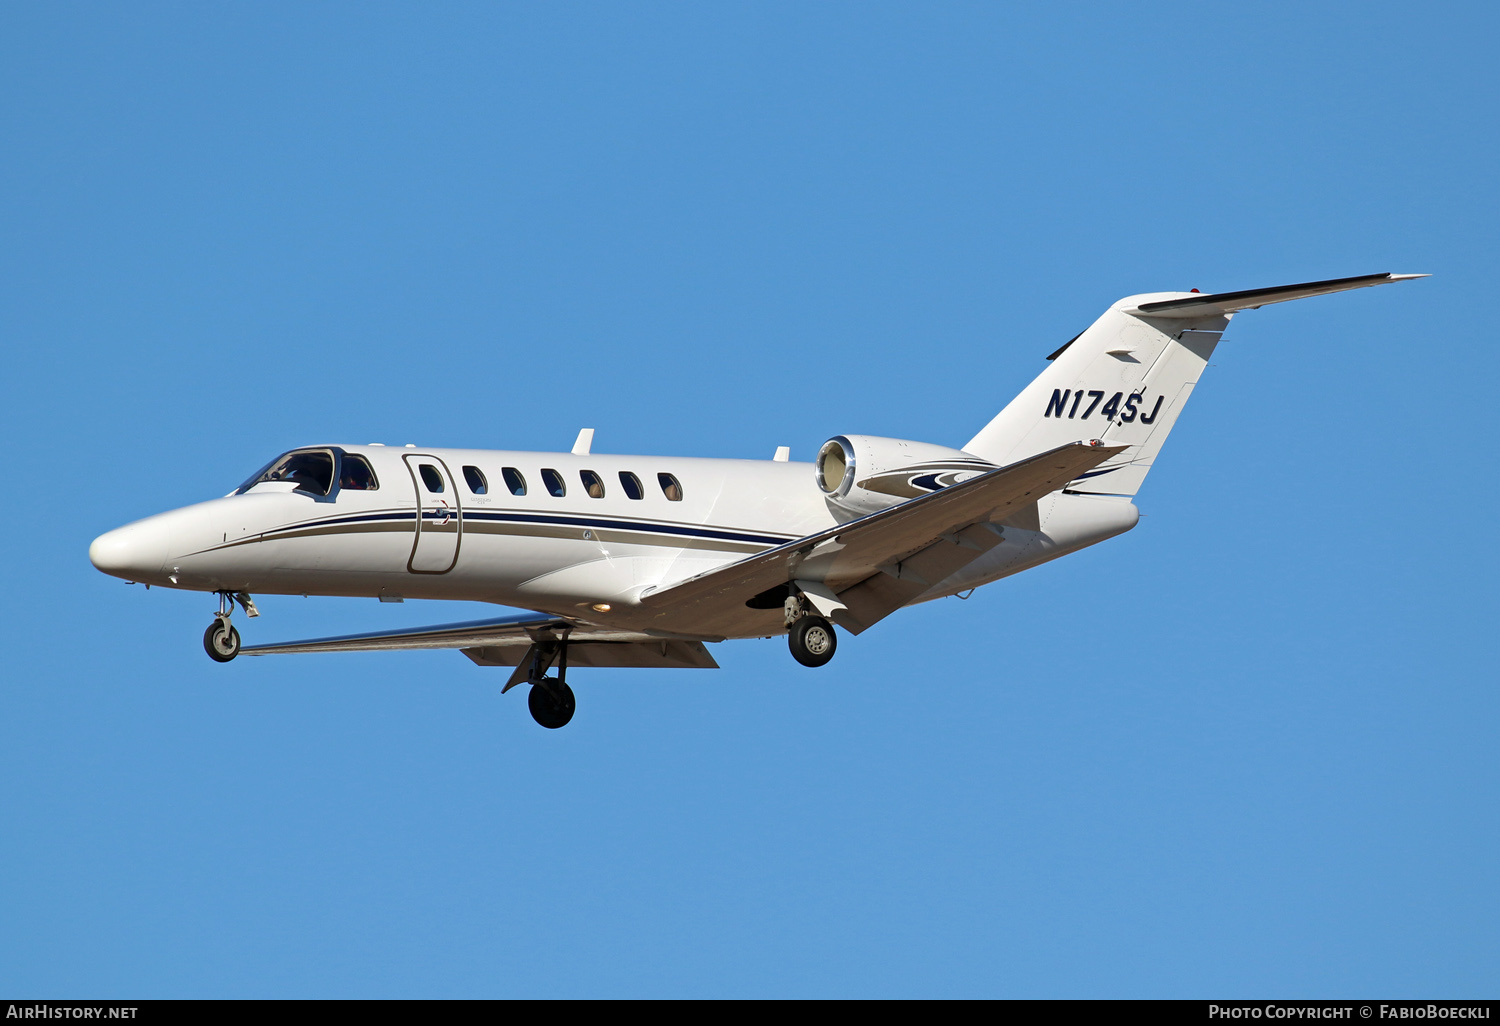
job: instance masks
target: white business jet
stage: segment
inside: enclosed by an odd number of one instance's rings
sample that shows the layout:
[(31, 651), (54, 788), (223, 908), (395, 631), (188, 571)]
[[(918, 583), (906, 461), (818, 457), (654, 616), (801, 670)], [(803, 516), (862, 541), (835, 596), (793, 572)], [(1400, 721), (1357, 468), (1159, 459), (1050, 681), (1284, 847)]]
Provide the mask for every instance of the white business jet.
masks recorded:
[(527, 683), (531, 715), (544, 727), (561, 727), (574, 715), (568, 667), (717, 667), (704, 643), (785, 633), (796, 661), (820, 667), (835, 655), (835, 624), (856, 636), (904, 606), (964, 592), (1123, 533), (1137, 524), (1136, 495), (1234, 312), (1280, 302), (1423, 276), (1381, 274), (1230, 293), (1158, 293), (1122, 298), (1086, 330), (1048, 357), (1052, 364), (962, 448), (882, 437), (841, 434), (822, 445), (813, 464), (791, 463), (784, 447), (769, 461), (594, 455), (588, 428), (570, 453), (314, 444), (278, 456), (228, 496), (142, 519), (96, 538), (89, 555), (97, 569), (132, 582), (218, 594), (220, 610), (203, 637), (209, 657), (227, 663), (243, 651), (231, 617), (236, 602), (254, 618), (252, 593), (474, 600), (534, 611), (471, 622), (244, 647), (244, 655), (438, 648), (458, 649), (479, 665), (516, 667), (503, 690)]

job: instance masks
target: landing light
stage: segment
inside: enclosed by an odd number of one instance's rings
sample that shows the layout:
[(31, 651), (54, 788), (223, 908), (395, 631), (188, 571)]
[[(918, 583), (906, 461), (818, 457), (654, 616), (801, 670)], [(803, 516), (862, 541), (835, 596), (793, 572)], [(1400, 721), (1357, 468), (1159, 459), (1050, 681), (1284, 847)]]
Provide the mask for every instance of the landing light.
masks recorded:
[(607, 613), (612, 609), (611, 605), (607, 603), (596, 603), (591, 606), (592, 610), (601, 613)]

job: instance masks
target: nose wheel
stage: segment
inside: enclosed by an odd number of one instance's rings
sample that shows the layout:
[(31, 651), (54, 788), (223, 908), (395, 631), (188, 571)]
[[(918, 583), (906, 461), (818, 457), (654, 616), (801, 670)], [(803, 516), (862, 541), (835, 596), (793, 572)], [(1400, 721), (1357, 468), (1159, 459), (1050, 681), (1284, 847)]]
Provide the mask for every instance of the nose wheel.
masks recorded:
[(204, 646), (209, 657), (218, 662), (229, 662), (238, 655), (241, 645), (241, 639), (237, 631), (227, 617), (216, 618), (204, 632)]
[(211, 659), (221, 663), (233, 660), (240, 653), (241, 639), (230, 620), (236, 600), (245, 608), (247, 615), (254, 617), (259, 615), (254, 603), (248, 593), (218, 592), (219, 610), (215, 619), (204, 632), (204, 648)]

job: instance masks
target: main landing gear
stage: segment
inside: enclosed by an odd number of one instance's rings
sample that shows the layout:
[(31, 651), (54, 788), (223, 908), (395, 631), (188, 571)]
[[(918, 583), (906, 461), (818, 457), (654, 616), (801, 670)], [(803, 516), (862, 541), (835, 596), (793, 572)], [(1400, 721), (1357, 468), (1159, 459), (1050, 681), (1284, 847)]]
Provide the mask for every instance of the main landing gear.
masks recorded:
[(801, 664), (808, 667), (820, 667), (829, 662), (836, 652), (837, 640), (832, 623), (808, 609), (801, 596), (793, 595), (784, 600), (784, 617), (788, 630), (788, 641), (792, 656)]
[(251, 618), (259, 615), (252, 598), (245, 592), (219, 591), (219, 609), (215, 619), (205, 631), (203, 641), (205, 650), (211, 659), (221, 663), (233, 660), (240, 653), (241, 643), (239, 634), (231, 622), (231, 613), (237, 600)]
[[(544, 728), (556, 729), (566, 725), (572, 718), (576, 708), (575, 695), (565, 681), (567, 664), (567, 640), (539, 640), (531, 645), (502, 691), (502, 693), (521, 683), (529, 684), (528, 708), (534, 720)], [(557, 664), (557, 677), (549, 677), (545, 674), (555, 660)]]

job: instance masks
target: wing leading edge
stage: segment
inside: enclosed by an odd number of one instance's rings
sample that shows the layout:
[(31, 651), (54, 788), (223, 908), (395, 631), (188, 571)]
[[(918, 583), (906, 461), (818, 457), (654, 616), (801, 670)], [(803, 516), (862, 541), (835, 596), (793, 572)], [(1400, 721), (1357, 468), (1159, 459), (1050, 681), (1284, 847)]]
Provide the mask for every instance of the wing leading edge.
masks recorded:
[(477, 647), (508, 644), (529, 645), (534, 634), (559, 633), (575, 626), (569, 621), (542, 613), (524, 612), (511, 616), (389, 631), (354, 634), (244, 647), (240, 653), (246, 655), (295, 654), (318, 652), (345, 652)]

